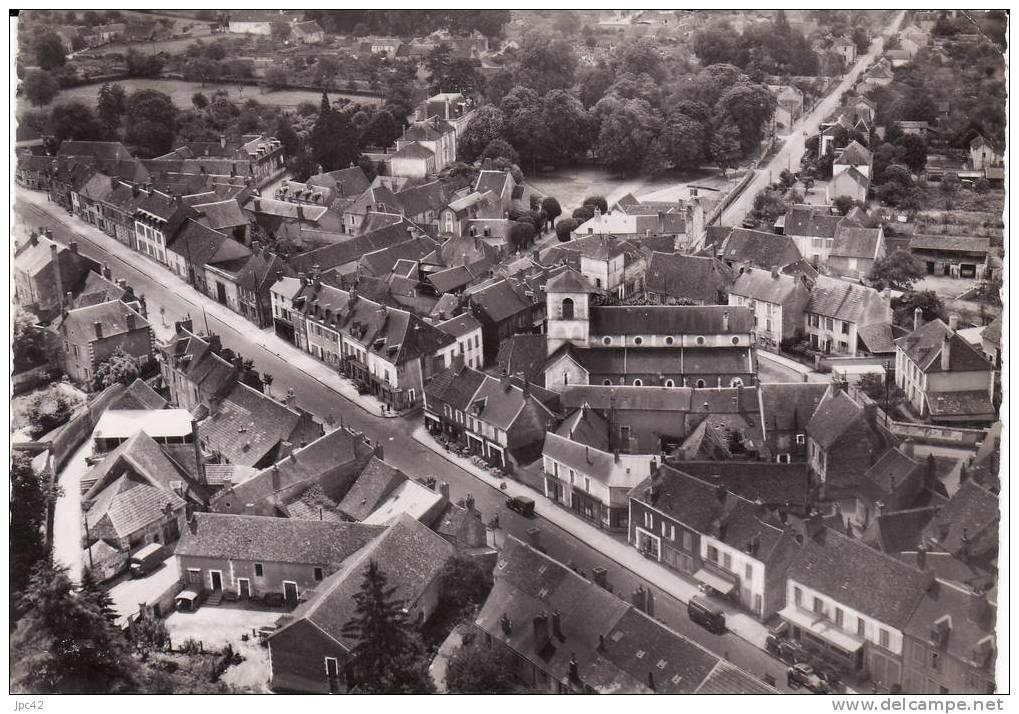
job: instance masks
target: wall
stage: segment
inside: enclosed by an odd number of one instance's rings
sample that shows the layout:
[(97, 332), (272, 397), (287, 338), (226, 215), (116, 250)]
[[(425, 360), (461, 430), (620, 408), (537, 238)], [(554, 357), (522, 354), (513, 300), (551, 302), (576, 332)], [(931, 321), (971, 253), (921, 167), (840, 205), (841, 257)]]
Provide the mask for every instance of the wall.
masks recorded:
[[(256, 577), (254, 573), (254, 561), (240, 561), (179, 554), (177, 558), (182, 580), (189, 588), (194, 589), (187, 570), (196, 568), (201, 571), (202, 587), (212, 590), (210, 570), (222, 570), (222, 584), (224, 590), (239, 592), (237, 578), (248, 578), (254, 596), (259, 596), (269, 593), (283, 593), (283, 581), (297, 582), (299, 598), (320, 584), (314, 577), (314, 565), (304, 564), (263, 562), (263, 577)], [(322, 563), (323, 577), (328, 576), (331, 571), (328, 564)]]
[[(735, 575), (738, 588), (739, 601), (743, 607), (760, 619), (763, 615), (763, 605), (766, 581), (764, 564), (741, 549), (731, 546), (711, 536), (703, 535), (700, 544), (700, 555), (702, 560), (710, 561), (723, 570)], [(718, 560), (708, 559), (708, 546), (716, 547), (719, 553)], [(730, 567), (725, 567), (723, 563), (726, 555), (731, 559)], [(747, 578), (747, 566), (750, 566), (750, 579)], [(760, 603), (755, 599), (759, 597)]]
[(786, 601), (791, 605), (795, 603), (794, 588), (798, 587), (802, 592), (800, 609), (805, 612), (813, 612), (814, 597), (821, 599), (826, 617), (835, 625), (835, 607), (839, 608), (844, 612), (842, 629), (852, 635), (857, 636), (857, 623), (861, 618), (864, 622), (864, 639), (870, 644), (880, 646), (879, 629), (887, 630), (889, 634), (889, 650), (893, 655), (901, 656), (903, 647), (903, 633), (899, 630), (851, 608), (846, 607), (825, 593), (811, 588), (791, 578), (787, 581)]
[(299, 621), (268, 640), (271, 679), (269, 684), (274, 691), (285, 692), (329, 693), (325, 657), (337, 658), (341, 691), (345, 691), (344, 666), (348, 658), (347, 650), (307, 621)]

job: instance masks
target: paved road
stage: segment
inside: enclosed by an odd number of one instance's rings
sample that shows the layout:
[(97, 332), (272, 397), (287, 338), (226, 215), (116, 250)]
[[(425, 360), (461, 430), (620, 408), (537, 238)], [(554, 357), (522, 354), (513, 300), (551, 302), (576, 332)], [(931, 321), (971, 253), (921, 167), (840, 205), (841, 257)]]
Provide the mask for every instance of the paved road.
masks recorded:
[[(321, 419), (330, 413), (384, 445), (385, 459), (412, 477), (434, 476), (449, 483), (454, 501), (472, 493), (486, 520), (498, 512), (502, 531), (527, 541), (529, 528), (539, 526), (541, 543), (553, 558), (574, 564), (589, 575), (596, 566), (606, 567), (614, 591), (627, 595), (640, 584), (652, 587), (585, 543), (540, 517), (529, 520), (505, 508), (503, 494), (414, 441), (409, 434), (419, 424), (420, 413), (389, 420), (366, 413), (277, 355), (255, 344), (247, 333), (251, 328), (239, 317), (223, 323), (210, 313), (207, 321), (210, 329), (221, 336), (222, 344), (253, 360), (258, 370), (274, 375), (273, 390), (277, 395), (292, 387), (301, 405)], [(143, 262), (141, 270), (125, 262), (109, 249), (116, 242), (87, 225), (68, 218), (66, 212), (56, 206), (35, 206), (18, 197), (14, 206), (18, 220), (31, 227), (52, 227), (55, 239), (64, 243), (77, 239), (82, 253), (109, 266), (115, 278), (123, 278), (148, 299), (149, 313), (158, 334), (168, 335), (170, 329), (162, 327), (159, 309), (163, 307), (169, 324), (189, 313), (195, 319), (196, 327), (204, 327), (201, 306), (188, 301), (189, 292), (181, 281), (156, 263)], [(734, 634), (715, 636), (689, 621), (683, 604), (654, 588), (657, 599), (656, 616), (678, 631), (756, 675), (769, 674), (784, 688), (784, 665)], [(72, 220), (71, 228), (53, 219)], [(634, 551), (634, 559), (642, 557)]]
[(760, 169), (755, 177), (739, 197), (722, 213), (719, 225), (739, 225), (751, 209), (754, 197), (772, 181), (776, 180), (781, 171), (787, 169), (798, 170), (800, 160), (805, 151), (804, 144), (807, 137), (816, 134), (822, 119), (839, 106), (843, 94), (853, 85), (860, 74), (873, 63), (882, 51), (885, 37), (896, 31), (903, 19), (905, 12), (900, 12), (889, 26), (885, 33), (875, 39), (867, 53), (859, 58), (853, 69), (845, 75), (841, 83), (826, 97), (820, 101), (816, 108), (797, 123), (790, 134), (785, 138), (785, 142), (768, 164)]

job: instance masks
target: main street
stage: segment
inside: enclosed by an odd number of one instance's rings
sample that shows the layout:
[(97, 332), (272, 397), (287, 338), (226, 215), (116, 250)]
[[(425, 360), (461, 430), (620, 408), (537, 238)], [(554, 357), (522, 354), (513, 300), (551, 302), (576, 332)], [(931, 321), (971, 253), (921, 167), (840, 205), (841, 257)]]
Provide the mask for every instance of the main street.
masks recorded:
[[(607, 569), (609, 582), (624, 599), (639, 584), (654, 591), (656, 598), (655, 616), (678, 631), (757, 676), (771, 675), (779, 688), (785, 690), (785, 665), (732, 633), (717, 636), (690, 622), (684, 605), (639, 578), (582, 541), (540, 517), (527, 519), (505, 508), (503, 494), (414, 441), (410, 434), (420, 421), (419, 413), (392, 420), (369, 414), (288, 361), (285, 345), (280, 341), (276, 352), (263, 347), (262, 342), (275, 343), (239, 316), (218, 319), (219, 306), (197, 292), (165, 268), (136, 253), (91, 226), (72, 217), (36, 192), (27, 200), (27, 192), (19, 188), (15, 204), (17, 231), (41, 227), (51, 228), (57, 242), (78, 241), (81, 253), (109, 266), (115, 278), (125, 278), (138, 294), (146, 295), (150, 319), (159, 336), (167, 336), (174, 321), (191, 315), (197, 329), (204, 329), (206, 319), (210, 330), (221, 336), (223, 345), (252, 360), (259, 371), (273, 374), (272, 392), (279, 394), (293, 388), (299, 404), (322, 420), (331, 415), (384, 445), (385, 459), (414, 478), (433, 476), (448, 483), (454, 501), (471, 493), (486, 520), (498, 513), (502, 530), (527, 542), (529, 528), (539, 526), (541, 542), (549, 555), (563, 562), (572, 563), (589, 575), (598, 565)], [(633, 559), (642, 558), (634, 549)]]
[(843, 96), (855, 83), (862, 72), (873, 64), (882, 51), (885, 38), (896, 32), (904, 17), (905, 11), (901, 11), (883, 34), (875, 38), (866, 54), (860, 57), (852, 69), (844, 77), (837, 87), (819, 102), (813, 111), (801, 118), (788, 136), (784, 137), (784, 143), (767, 164), (759, 168), (755, 177), (736, 200), (724, 211), (719, 221), (719, 225), (739, 225), (751, 210), (755, 196), (778, 178), (781, 171), (788, 169), (794, 171), (799, 170), (800, 161), (805, 152), (805, 142), (808, 137), (816, 134), (823, 119), (840, 105)]

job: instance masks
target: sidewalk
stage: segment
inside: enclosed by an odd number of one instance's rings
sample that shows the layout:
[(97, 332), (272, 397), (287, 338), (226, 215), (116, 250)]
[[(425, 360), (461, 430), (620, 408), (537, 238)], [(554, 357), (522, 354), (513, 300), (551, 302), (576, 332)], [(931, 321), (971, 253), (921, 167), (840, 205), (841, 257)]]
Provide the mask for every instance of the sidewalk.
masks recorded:
[(795, 371), (803, 375), (815, 374), (816, 372), (805, 365), (797, 361), (786, 357), (779, 354), (762, 349), (758, 349), (756, 353), (758, 357)]
[[(683, 603), (701, 594), (697, 586), (670, 572), (666, 568), (643, 557), (634, 549), (556, 505), (542, 494), (513, 480), (496, 477), (474, 465), (470, 459), (453, 455), (434, 440), (422, 424), (413, 430), (412, 437), (418, 442), (493, 488), (501, 490), (509, 496), (524, 496), (534, 499), (540, 516), (594, 548), (620, 565)], [(764, 649), (768, 630), (763, 624), (724, 601), (712, 600), (725, 610), (728, 629), (754, 646)]]
[[(45, 200), (46, 194), (18, 188), (18, 197), (46, 212), (52, 220), (60, 223), (109, 255), (118, 259), (156, 283), (161, 284), (186, 303), (200, 312), (203, 308), (208, 315), (229, 326), (251, 343), (288, 362), (327, 388), (335, 392), (373, 416), (388, 418), (399, 418), (408, 412), (384, 411), (382, 403), (369, 396), (359, 394), (350, 381), (325, 364), (269, 331), (260, 328), (228, 308), (200, 293), (173, 272), (148, 257), (138, 253), (94, 227), (65, 212), (58, 206)], [(159, 304), (147, 295), (149, 318), (154, 332), (163, 341), (173, 336), (172, 319), (167, 311), (169, 325), (163, 326), (159, 317)], [(202, 325), (196, 320), (201, 316), (195, 312), (196, 328)], [(45, 226), (24, 226), (28, 229)]]

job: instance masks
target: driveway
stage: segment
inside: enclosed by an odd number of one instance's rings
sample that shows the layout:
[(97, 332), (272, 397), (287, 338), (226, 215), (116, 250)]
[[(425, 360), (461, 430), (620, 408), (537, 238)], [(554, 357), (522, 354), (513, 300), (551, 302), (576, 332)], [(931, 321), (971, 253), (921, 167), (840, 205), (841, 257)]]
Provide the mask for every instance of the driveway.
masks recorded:
[(164, 562), (162, 566), (152, 572), (144, 578), (131, 578), (128, 573), (110, 589), (109, 593), (114, 602), (114, 607), (118, 615), (118, 623), (123, 623), (129, 617), (138, 612), (140, 603), (149, 604), (154, 603), (180, 579), (176, 556), (170, 555)]
[(83, 515), (81, 509), (81, 500), (80, 479), (89, 468), (85, 458), (92, 455), (93, 440), (89, 437), (70, 458), (62, 471), (58, 476), (58, 482), (62, 489), (62, 495), (57, 499), (54, 509), (53, 540), (53, 556), (56, 562), (68, 568), (69, 577), (76, 582), (80, 580), (83, 555), (82, 543)]

